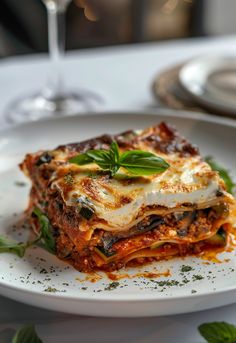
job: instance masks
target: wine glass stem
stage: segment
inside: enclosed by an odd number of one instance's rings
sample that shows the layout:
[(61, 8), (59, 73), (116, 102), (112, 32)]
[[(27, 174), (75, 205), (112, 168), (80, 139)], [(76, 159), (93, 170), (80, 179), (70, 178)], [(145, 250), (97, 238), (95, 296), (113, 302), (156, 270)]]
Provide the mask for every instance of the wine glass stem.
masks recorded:
[(53, 1), (48, 1), (46, 7), (47, 7), (48, 21), (48, 33), (49, 53), (51, 62), (49, 79), (46, 91), (46, 98), (59, 98), (63, 93), (64, 83), (61, 71), (61, 62), (64, 55), (65, 47), (65, 16), (66, 4), (60, 5)]

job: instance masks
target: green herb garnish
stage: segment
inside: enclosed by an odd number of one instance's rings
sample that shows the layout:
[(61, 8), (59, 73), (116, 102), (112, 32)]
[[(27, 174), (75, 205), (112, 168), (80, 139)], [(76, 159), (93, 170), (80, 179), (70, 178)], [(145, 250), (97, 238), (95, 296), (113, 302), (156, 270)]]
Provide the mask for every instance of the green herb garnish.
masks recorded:
[(55, 293), (59, 291), (55, 288), (53, 288), (49, 286), (49, 288), (48, 286), (45, 290), (44, 288), (44, 292)]
[(12, 240), (8, 239), (6, 236), (0, 235), (0, 253), (6, 252), (13, 253), (19, 256), (19, 257), (23, 257), (27, 248), (33, 245), (34, 245), (40, 241), (42, 237), (42, 233), (40, 233), (40, 234), (35, 240), (24, 243), (23, 242), (19, 242)]
[(56, 249), (55, 239), (54, 238), (51, 232), (51, 226), (49, 220), (46, 215), (43, 214), (40, 209), (36, 208), (35, 208), (33, 212), (33, 214), (37, 216), (39, 221), (40, 227), (40, 233), (38, 239), (39, 240), (41, 241), (45, 249), (54, 254)]
[(27, 325), (20, 329), (16, 331), (16, 332), (12, 340), (12, 343), (43, 343), (41, 339), (38, 336), (33, 325)]
[(119, 286), (119, 282), (115, 281), (113, 282), (112, 282), (105, 287), (104, 290), (106, 290), (110, 291), (115, 289)]
[(162, 172), (166, 170), (170, 165), (163, 159), (151, 153), (140, 150), (135, 150), (127, 151), (123, 153), (119, 154), (119, 149), (117, 143), (113, 141), (109, 150), (89, 150), (85, 153), (81, 154), (70, 159), (69, 162), (80, 165), (84, 165), (92, 163), (96, 163), (99, 167), (105, 170), (110, 170), (112, 177), (116, 174), (120, 167), (124, 168), (130, 173), (134, 175), (140, 176), (145, 175), (150, 175)]
[[(209, 343), (236, 343), (236, 326), (225, 322), (213, 322), (211, 323), (205, 323), (199, 326), (198, 329), (203, 338)], [(33, 325), (27, 325), (22, 328), (16, 331), (11, 343), (43, 343), (41, 339), (39, 338)], [(119, 286), (119, 282), (112, 282), (103, 290), (114, 290)], [(88, 287), (82, 287), (81, 290), (86, 290)], [(195, 293), (194, 289), (191, 293)]]
[(35, 208), (33, 212), (33, 214), (37, 216), (39, 220), (40, 226), (40, 232), (38, 236), (37, 236), (35, 240), (24, 243), (23, 243), (8, 239), (8, 238), (2, 235), (0, 235), (0, 253), (6, 252), (13, 253), (19, 256), (19, 257), (23, 257), (27, 248), (38, 243), (40, 241), (45, 249), (54, 254), (56, 249), (56, 246), (55, 241), (51, 232), (51, 226), (48, 218), (37, 208)]
[(198, 329), (201, 335), (205, 338), (208, 343), (236, 343), (236, 328), (234, 325), (226, 323), (227, 322), (214, 322), (210, 323), (205, 323), (199, 326)]
[(196, 281), (204, 279), (204, 276), (198, 274), (194, 274), (192, 277), (193, 281)]
[(188, 272), (193, 270), (193, 267), (192, 267), (188, 265), (182, 265), (181, 270), (182, 273)]
[(6, 237), (2, 235), (0, 235), (0, 253), (7, 252), (13, 253), (19, 256), (19, 257), (23, 257), (24, 256), (27, 245), (28, 244), (21, 243), (11, 240)]
[(218, 171), (220, 176), (224, 181), (226, 186), (227, 191), (232, 194), (233, 192), (233, 190), (236, 185), (233, 181), (229, 174), (228, 170), (227, 170), (224, 168), (213, 159), (213, 157), (209, 156), (208, 155), (205, 159), (205, 160), (210, 166), (214, 171)]

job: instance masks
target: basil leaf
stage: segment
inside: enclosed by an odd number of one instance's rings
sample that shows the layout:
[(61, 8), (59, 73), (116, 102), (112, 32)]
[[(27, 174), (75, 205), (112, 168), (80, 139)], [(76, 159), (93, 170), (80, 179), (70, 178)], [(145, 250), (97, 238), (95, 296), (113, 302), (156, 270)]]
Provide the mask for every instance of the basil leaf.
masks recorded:
[(87, 153), (87, 154), (93, 161), (94, 162), (99, 165), (102, 169), (107, 169), (109, 170), (113, 164), (113, 162), (112, 158), (110, 154), (110, 151), (104, 150), (89, 150)]
[(89, 150), (87, 153), (89, 157), (93, 159), (93, 163), (94, 162), (103, 169), (106, 170), (110, 170), (112, 175), (113, 175), (118, 171), (119, 167), (118, 161), (119, 157), (119, 153), (115, 145), (113, 145), (109, 151), (107, 150)]
[(92, 163), (96, 163), (97, 164), (103, 169), (110, 169), (111, 164), (112, 166), (112, 161), (110, 156), (109, 151), (103, 150), (90, 150), (83, 154), (81, 154), (70, 159), (69, 162), (72, 163), (79, 165), (84, 165)]
[(83, 154), (81, 154), (74, 157), (69, 160), (70, 163), (74, 163), (80, 165), (84, 165), (88, 164), (93, 163), (93, 159), (90, 157), (85, 153)]
[(43, 245), (49, 252), (54, 253), (55, 253), (56, 248), (55, 241), (52, 234), (51, 233), (51, 228), (50, 223), (47, 217), (37, 208), (35, 208), (33, 212), (38, 218), (40, 223), (40, 234), (35, 240), (24, 243), (19, 243), (15, 241), (11, 240), (6, 237), (2, 235), (0, 235), (0, 253), (6, 252), (13, 253), (20, 257), (23, 257), (27, 248), (39, 242), (40, 241), (42, 241)]
[(20, 257), (22, 257), (24, 256), (27, 245), (26, 244), (15, 242), (17, 241), (10, 240), (2, 235), (0, 235), (0, 253), (5, 252), (13, 253)]
[(41, 339), (38, 336), (33, 325), (27, 325), (17, 331), (14, 336), (12, 340), (12, 343), (43, 343)]
[(118, 145), (114, 140), (111, 145), (110, 151), (110, 155), (112, 160), (112, 164), (110, 170), (111, 171), (111, 175), (114, 176), (116, 174), (120, 167), (120, 160), (119, 149)]
[(236, 328), (234, 325), (226, 323), (227, 322), (214, 322), (210, 323), (205, 323), (199, 326), (198, 329), (201, 335), (205, 338), (208, 343), (236, 343)]
[(145, 152), (140, 150), (132, 150), (126, 152), (121, 155), (120, 160), (120, 165), (125, 168), (133, 174), (138, 175), (150, 175), (161, 172), (165, 171), (169, 166), (169, 165), (166, 161), (159, 157), (149, 152)]
[(75, 157), (68, 161), (79, 165), (88, 164), (93, 162), (97, 164), (101, 168), (110, 171), (113, 177), (117, 172), (121, 166), (128, 170), (132, 174), (137, 176), (146, 175), (150, 175), (162, 172), (166, 170), (169, 166), (169, 164), (161, 158), (151, 153), (140, 150), (133, 150), (125, 152), (121, 154), (119, 152), (119, 148), (117, 143), (114, 140), (111, 144), (110, 150), (90, 150), (85, 153)]
[(51, 232), (51, 226), (49, 220), (46, 215), (43, 214), (39, 208), (35, 208), (33, 212), (33, 214), (37, 216), (39, 221), (40, 227), (40, 238), (42, 242), (45, 249), (54, 254), (55, 254), (56, 248), (56, 244), (53, 236)]
[(114, 176), (116, 174), (120, 167), (120, 165), (113, 165), (110, 167), (111, 175), (112, 176)]
[(230, 193), (232, 194), (233, 192), (233, 190), (236, 185), (231, 178), (228, 171), (225, 169), (212, 158), (214, 157), (208, 156), (205, 159), (205, 161), (209, 164), (212, 169), (212, 170), (217, 171), (219, 172), (219, 176), (224, 180), (226, 186), (226, 190)]
[(118, 145), (114, 140), (111, 145), (110, 152), (111, 155), (114, 162), (114, 163), (119, 165), (119, 149)]

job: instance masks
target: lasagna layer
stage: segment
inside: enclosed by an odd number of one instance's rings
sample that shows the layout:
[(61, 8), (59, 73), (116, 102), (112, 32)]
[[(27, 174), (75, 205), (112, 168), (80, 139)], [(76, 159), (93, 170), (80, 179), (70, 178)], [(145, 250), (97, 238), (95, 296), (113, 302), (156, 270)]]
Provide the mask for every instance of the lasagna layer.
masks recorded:
[[(179, 135), (177, 131), (165, 123), (140, 131), (130, 131), (114, 136), (106, 135), (80, 143), (68, 144), (49, 151), (41, 151), (34, 154), (28, 154), (21, 165), (21, 169), (31, 178), (32, 186), (28, 213), (33, 227), (36, 231), (40, 230), (38, 220), (32, 213), (36, 206), (49, 218), (57, 244), (57, 254), (60, 258), (67, 259), (79, 270), (86, 272), (99, 269), (106, 270), (116, 270), (130, 263), (142, 264), (149, 261), (201, 252), (211, 247), (225, 246), (231, 228), (229, 224), (230, 210), (234, 200), (232, 196), (226, 192), (224, 183), (217, 172), (211, 170), (210, 166), (202, 160), (196, 147)], [(151, 152), (165, 159), (171, 167), (161, 173), (143, 177), (133, 177), (121, 168), (115, 177), (111, 177), (109, 171), (102, 170), (95, 164), (80, 166), (68, 162), (72, 157), (92, 149), (108, 149), (115, 139), (121, 152), (138, 149)]]

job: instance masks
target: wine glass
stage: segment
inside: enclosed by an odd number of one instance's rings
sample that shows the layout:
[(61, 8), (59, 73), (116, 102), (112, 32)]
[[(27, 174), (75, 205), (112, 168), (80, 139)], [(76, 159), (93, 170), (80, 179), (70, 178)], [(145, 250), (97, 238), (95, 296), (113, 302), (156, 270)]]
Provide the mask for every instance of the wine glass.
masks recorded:
[(102, 105), (102, 98), (98, 95), (92, 92), (83, 90), (77, 91), (70, 91), (65, 88), (64, 81), (61, 71), (61, 63), (64, 53), (64, 42), (65, 26), (64, 22), (66, 9), (68, 5), (72, 0), (42, 0), (47, 9), (48, 21), (48, 30), (49, 52), (51, 63), (51, 74), (45, 87), (41, 92), (34, 93), (34, 94), (16, 99), (8, 106), (5, 112), (5, 117), (8, 122), (21, 122), (31, 120), (37, 120), (44, 117), (75, 114), (81, 112), (92, 111), (98, 108)]

